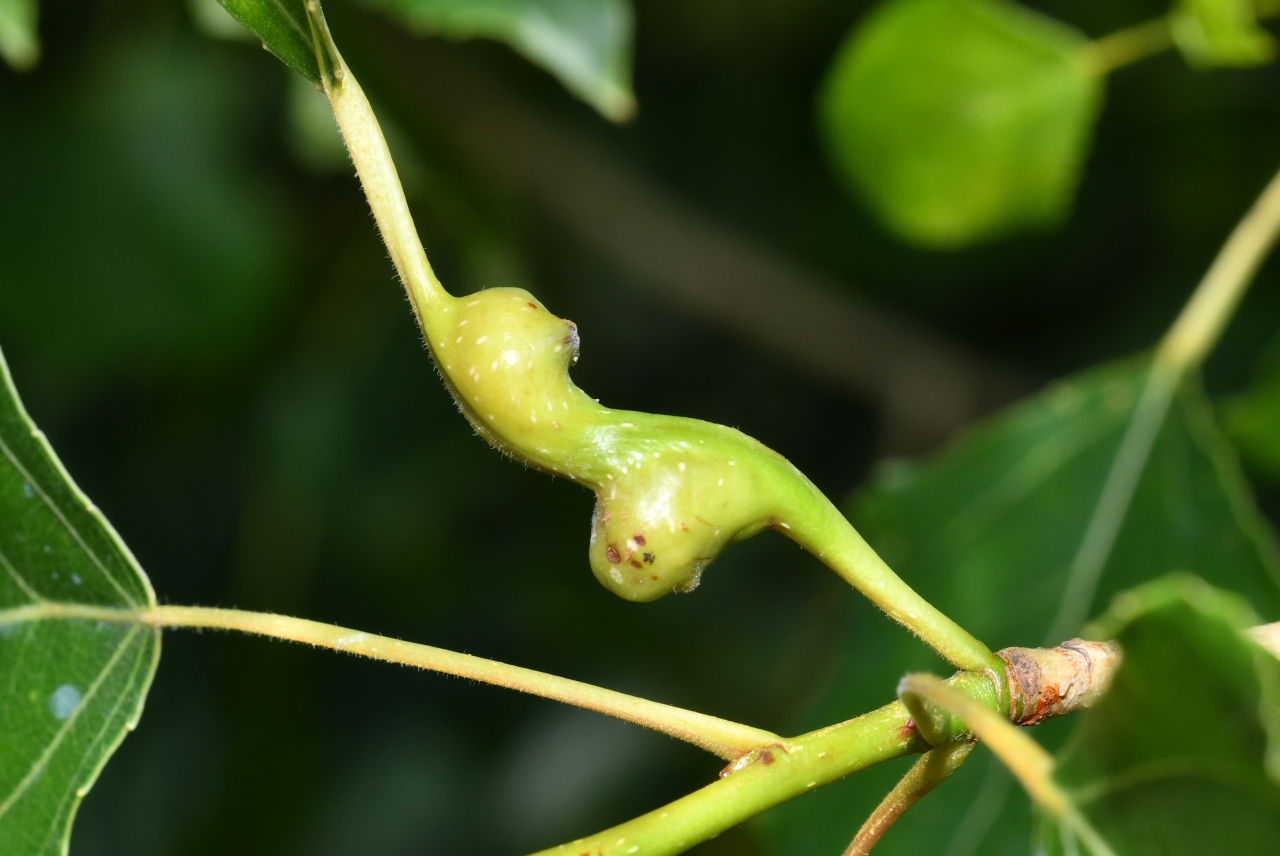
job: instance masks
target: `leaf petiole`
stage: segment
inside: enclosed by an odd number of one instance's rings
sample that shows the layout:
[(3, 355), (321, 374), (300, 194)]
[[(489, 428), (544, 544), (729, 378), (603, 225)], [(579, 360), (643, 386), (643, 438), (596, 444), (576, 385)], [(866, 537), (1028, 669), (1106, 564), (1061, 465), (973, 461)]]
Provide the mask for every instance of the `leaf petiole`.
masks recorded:
[(936, 676), (927, 674), (912, 674), (903, 679), (899, 686), (900, 695), (910, 694), (919, 696), (944, 709), (962, 721), (1005, 765), (1038, 804), (1079, 837), (1094, 856), (1115, 856), (1115, 852), (1079, 812), (1067, 794), (1057, 785), (1052, 776), (1055, 765), (1053, 757), (1026, 733), (970, 696), (960, 691)]
[(971, 754), (976, 745), (976, 741), (959, 739), (934, 748), (924, 754), (877, 807), (864, 824), (842, 856), (867, 856), (888, 830), (905, 812), (958, 769)]
[[(1176, 44), (1170, 16), (1166, 15), (1116, 31), (1093, 41), (1086, 48), (1084, 59), (1089, 68), (1098, 76), (1105, 76), (1117, 70), (1173, 48)], [(1255, 4), (1254, 13), (1259, 20), (1280, 14), (1280, 3), (1275, 0), (1258, 0)]]
[(649, 728), (695, 745), (724, 759), (733, 759), (757, 747), (780, 742), (784, 739), (771, 732), (561, 677), (484, 658), (316, 621), (268, 613), (192, 606), (158, 606), (135, 610), (45, 601), (0, 612), (0, 627), (45, 620), (73, 620), (132, 623), (155, 627), (231, 630), (306, 644), (375, 659), (463, 677), (578, 706)]

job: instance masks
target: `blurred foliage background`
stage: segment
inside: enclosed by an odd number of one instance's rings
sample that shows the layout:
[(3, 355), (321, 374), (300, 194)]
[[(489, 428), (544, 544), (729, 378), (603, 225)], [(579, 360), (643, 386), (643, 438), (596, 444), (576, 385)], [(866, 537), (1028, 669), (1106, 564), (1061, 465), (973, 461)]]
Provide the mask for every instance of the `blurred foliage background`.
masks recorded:
[[(587, 572), (588, 493), (506, 462), (470, 433), (437, 380), (318, 93), (233, 28), (218, 8), (152, 0), (66, 0), (41, 7), (42, 63), (31, 73), (0, 73), (0, 338), (29, 407), (74, 475), (139, 556), (163, 601), (287, 612), (488, 656), (790, 733), (889, 701), (898, 673), (942, 664), (792, 544), (769, 534), (728, 551), (694, 594), (638, 606), (612, 598)], [(822, 0), (637, 0), (634, 6), (634, 119), (613, 125), (537, 66), (500, 44), (412, 34), (376, 7), (334, 0), (325, 8), (339, 42), (387, 125), (431, 260), (452, 291), (523, 284), (583, 331), (579, 385), (614, 406), (685, 414), (737, 426), (785, 454), (832, 496), (850, 496), (886, 457), (929, 454), (981, 416), (1054, 378), (1146, 348), (1164, 331), (1230, 229), (1280, 163), (1280, 69), (1194, 70), (1170, 51), (1112, 77), (1073, 211), (1058, 230), (952, 252), (920, 250), (890, 235), (847, 191), (826, 153), (815, 106), (832, 58), (869, 3)], [(692, 748), (612, 720), (464, 682), (253, 639), (171, 632), (145, 716), (86, 801), (73, 838), (73, 854), (512, 854), (547, 846), (625, 819), (707, 783), (722, 765)], [(1268, 264), (1207, 369), (1207, 387), (1249, 452), (1261, 507), (1275, 519), (1280, 383), (1240, 399), (1255, 372), (1275, 375), (1280, 279)], [(787, 806), (695, 850), (703, 854), (837, 853), (903, 768), (891, 764)], [(991, 783), (979, 758), (910, 819), (939, 853), (1026, 852), (1027, 799)], [(1157, 0), (1030, 3), (1096, 37), (1167, 11)], [(630, 108), (621, 91), (568, 81), (580, 95), (616, 117)], [(943, 570), (907, 580), (931, 598), (947, 588)], [(885, 852), (924, 852), (921, 838), (893, 833)], [(445, 34), (493, 33), (466, 20)]]

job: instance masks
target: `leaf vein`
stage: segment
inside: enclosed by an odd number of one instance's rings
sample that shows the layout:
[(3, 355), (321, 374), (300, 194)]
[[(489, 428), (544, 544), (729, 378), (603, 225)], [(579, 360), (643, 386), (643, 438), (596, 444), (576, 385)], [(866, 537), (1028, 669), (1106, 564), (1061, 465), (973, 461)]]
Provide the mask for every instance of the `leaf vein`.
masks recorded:
[(17, 571), (2, 550), (0, 550), (0, 563), (23, 592), (31, 599), (32, 603), (38, 604), (47, 602), (45, 598), (35, 591)]
[[(74, 775), (69, 779), (70, 785), (61, 799), (53, 816), (54, 822), (50, 824), (49, 831), (37, 852), (43, 852), (55, 834), (60, 831), (69, 836), (71, 826), (58, 822), (71, 798), (83, 797), (83, 788), (75, 784), (82, 776), (90, 761), (97, 760), (100, 764), (105, 763), (106, 757), (97, 758), (97, 748), (108, 732), (121, 730), (114, 724), (122, 706), (131, 695), (128, 688), (136, 679), (146, 651), (146, 644), (135, 646), (136, 654), (129, 676), (126, 681), (126, 690), (118, 694), (116, 701), (108, 715), (104, 717), (103, 724), (82, 754), (83, 758)], [(124, 647), (133, 645), (133, 639), (126, 639)]]
[(27, 792), (43, 770), (47, 767), (53, 756), (100, 688), (109, 674), (125, 652), (141, 628), (132, 627), (82, 697), (80, 703), (58, 730), (46, 748), (36, 760), (29, 771), (0, 805), (0, 820), (4, 817), (17, 801)]
[[(139, 605), (134, 597), (125, 589), (86, 542), (76, 527), (74, 527), (62, 511), (41, 486), (22, 465), (3, 438), (0, 438), (0, 450), (62, 524), (81, 548), (112, 586), (131, 607)], [(38, 440), (43, 440), (43, 433), (33, 432)], [(74, 484), (63, 472), (68, 487)], [(60, 468), (56, 456), (50, 455), (55, 464)]]

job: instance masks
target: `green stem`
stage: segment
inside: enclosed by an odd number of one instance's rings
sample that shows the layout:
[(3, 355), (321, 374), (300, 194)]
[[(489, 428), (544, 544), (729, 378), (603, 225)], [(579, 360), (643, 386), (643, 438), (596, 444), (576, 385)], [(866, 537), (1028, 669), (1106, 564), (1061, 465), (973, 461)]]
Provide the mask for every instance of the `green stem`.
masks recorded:
[(1154, 362), (1073, 562), (1059, 608), (1045, 641), (1048, 645), (1076, 632), (1086, 619), (1100, 580), (1155, 442), (1184, 376), (1201, 364), (1215, 346), (1256, 273), (1280, 235), (1280, 173), (1275, 175), (1231, 234), (1204, 277), (1157, 348)]
[(976, 745), (975, 741), (962, 739), (946, 743), (926, 752), (882, 801), (864, 823), (842, 856), (868, 856), (883, 836), (902, 815), (958, 769), (967, 759)]
[(1255, 274), (1280, 236), (1280, 173), (1276, 173), (1244, 218), (1239, 222), (1181, 313), (1159, 345), (1156, 359), (1180, 372), (1199, 365), (1213, 349), (1252, 281)]
[[(665, 806), (590, 837), (541, 851), (535, 856), (562, 856), (589, 853), (593, 856), (674, 856), (772, 807), (881, 762), (926, 751), (931, 748), (911, 722), (911, 717), (903, 703), (895, 702), (858, 718), (748, 753), (724, 771), (718, 781)], [(961, 672), (944, 683), (998, 717), (1000, 705), (995, 687), (987, 676)], [(964, 724), (954, 719), (950, 736), (965, 734)]]
[(1079, 812), (1070, 798), (1058, 785), (1052, 776), (1055, 766), (1054, 758), (1022, 729), (1015, 726), (971, 696), (933, 675), (917, 674), (905, 677), (899, 687), (899, 693), (919, 696), (945, 709), (964, 722), (968, 729), (988, 747), (1021, 783), (1036, 803), (1079, 836), (1094, 856), (1115, 856), (1114, 852)]
[(310, 645), (467, 678), (563, 702), (632, 722), (693, 744), (726, 759), (736, 758), (752, 749), (783, 740), (778, 734), (552, 675), (491, 660), (306, 619), (230, 609), (180, 606), (162, 606), (133, 610), (43, 601), (30, 605), (0, 612), (0, 626), (43, 620), (82, 620), (136, 623), (155, 627), (200, 628), (237, 631)]
[(926, 600), (897, 575), (867, 543), (842, 514), (820, 493), (818, 498), (807, 510), (804, 521), (788, 534), (815, 555), (887, 614), (939, 653), (949, 664), (958, 669), (988, 673), (1003, 686), (1006, 666), (987, 646)]
[[(439, 367), (465, 414), (490, 442), (517, 458), (592, 487), (598, 500), (593, 539), (594, 569), (604, 584), (631, 599), (651, 599), (672, 590), (672, 581), (657, 573), (669, 567), (683, 574), (695, 567), (691, 580), (730, 542), (771, 524), (803, 545), (957, 668), (991, 673), (1002, 681), (1004, 664), (983, 644), (920, 597), (881, 560), (826, 497), (784, 459), (738, 433), (708, 423), (606, 409), (570, 383), (567, 368), (576, 352), (577, 332), (526, 297), (489, 292), (492, 304), (502, 300), (532, 320), (546, 313), (548, 333), (540, 328), (481, 326), (506, 315), (488, 316), (481, 294), (461, 301), (448, 295), (430, 269), (376, 116), (333, 42), (317, 2), (309, 0), (307, 7), (324, 88), (376, 219)], [(558, 340), (545, 370), (527, 354)], [(656, 531), (641, 524), (659, 506), (668, 510)], [(463, 349), (483, 346), (496, 350), (482, 359)], [(679, 533), (696, 529), (703, 542), (692, 542)], [(640, 475), (647, 474), (669, 468), (667, 477)], [(670, 559), (688, 552), (688, 563)]]
[[(1140, 61), (1174, 47), (1175, 43), (1170, 17), (1165, 16), (1120, 30), (1095, 40), (1085, 47), (1084, 62), (1097, 76), (1105, 76), (1120, 68)], [(1280, 2), (1276, 0), (1256, 0), (1254, 14), (1260, 20), (1280, 14)]]
[(400, 180), (384, 136), (361, 87), (342, 61), (326, 25), (317, 0), (307, 0), (306, 5), (323, 86), (350, 154), (376, 222), (398, 274), (409, 296), (422, 329), (426, 332), (431, 308), (446, 302), (449, 297), (430, 265), (414, 224)]
[(1174, 45), (1172, 30), (1167, 17), (1161, 17), (1102, 37), (1090, 43), (1085, 50), (1084, 61), (1097, 76), (1104, 76), (1118, 69), (1169, 49)]

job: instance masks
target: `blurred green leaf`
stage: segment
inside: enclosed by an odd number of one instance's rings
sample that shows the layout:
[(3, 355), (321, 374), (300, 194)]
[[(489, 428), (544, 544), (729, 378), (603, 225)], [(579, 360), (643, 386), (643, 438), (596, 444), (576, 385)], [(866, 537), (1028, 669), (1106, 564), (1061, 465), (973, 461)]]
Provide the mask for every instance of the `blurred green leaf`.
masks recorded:
[[(1149, 376), (1149, 362), (1144, 359), (1112, 365), (1063, 381), (969, 434), (934, 462), (888, 466), (858, 499), (854, 519), (905, 578), (945, 581), (950, 613), (994, 645), (1036, 644), (1048, 629), (1073, 562)], [(1181, 386), (1148, 456), (1114, 542), (1104, 558), (1101, 586), (1093, 601), (1175, 569), (1189, 569), (1218, 585), (1240, 592), (1269, 614), (1280, 614), (1280, 567), (1273, 537), (1257, 513), (1234, 459), (1214, 424), (1198, 383), (1191, 379)]]
[(844, 177), (883, 222), (905, 239), (929, 247), (956, 248), (1015, 232), (1051, 226), (1067, 216), (1103, 93), (1102, 84), (1082, 59), (1086, 40), (1081, 33), (1005, 0), (888, 0), (855, 28), (836, 58), (819, 98), (821, 121), (833, 160)]
[(43, 78), (47, 88), (37, 97), (6, 101), (6, 121), (0, 124), (0, 159), (23, 166), (0, 175), (0, 258), (4, 259), (0, 300), (0, 335), (25, 362), (46, 398), (67, 404), (81, 395), (96, 400), (123, 382), (145, 387), (157, 379), (196, 384), (237, 371), (260, 346), (294, 286), (289, 276), (297, 242), (280, 180), (248, 165), (258, 146), (245, 127), (262, 113), (240, 59), (193, 35), (151, 34), (129, 38), (110, 50), (96, 50), (86, 57), (81, 77)]
[[(1280, 836), (1280, 790), (1276, 776), (1280, 713), (1276, 691), (1280, 686), (1280, 662), (1249, 641), (1240, 631), (1258, 619), (1240, 598), (1215, 590), (1194, 577), (1177, 574), (1118, 596), (1109, 612), (1087, 632), (1094, 638), (1117, 638), (1125, 657), (1105, 698), (1083, 714), (1054, 774), (1086, 817), (1121, 856), (1198, 856), (1212, 852), (1262, 856), (1275, 852)], [(1073, 853), (1052, 821), (1042, 824), (1042, 845), (1047, 853)]]
[(14, 621), (10, 611), (50, 601), (131, 609), (155, 605), (149, 581), (109, 524), (74, 484), (22, 407), (5, 363), (0, 354), (0, 671), (6, 685), (0, 700), (0, 850), (6, 856), (63, 856), (76, 810), (110, 755), (137, 721), (159, 657), (160, 631), (140, 625), (57, 619)]
[(1242, 456), (1256, 474), (1280, 484), (1280, 340), (1270, 347), (1249, 387), (1242, 393), (1227, 400), (1220, 409), (1225, 430)]
[[(888, 466), (858, 499), (853, 515), (864, 532), (905, 578), (939, 581), (947, 587), (952, 615), (995, 646), (1037, 644), (1048, 630), (1068, 574), (1149, 374), (1148, 359), (1114, 364), (1067, 379), (971, 432), (933, 462)], [(1190, 570), (1214, 584), (1242, 594), (1268, 615), (1280, 615), (1280, 563), (1273, 536), (1257, 512), (1234, 457), (1215, 425), (1197, 380), (1190, 379), (1179, 389), (1145, 463), (1114, 543), (1104, 559), (1101, 587), (1092, 602), (1176, 569)], [(1014, 597), (1020, 608), (1007, 608)]]
[(1243, 457), (1261, 474), (1274, 481), (1280, 481), (1280, 377), (1273, 377), (1257, 383), (1243, 394), (1227, 402), (1223, 409), (1224, 425)]
[(370, 4), (388, 10), (417, 33), (465, 39), (480, 37), (504, 41), (535, 63), (556, 75), (569, 90), (615, 122), (629, 118), (636, 109), (631, 87), (632, 13), (628, 0), (367, 0)]
[(260, 38), (265, 48), (290, 67), (314, 82), (320, 81), (316, 57), (303, 0), (218, 0), (234, 18)]
[(0, 56), (15, 70), (27, 70), (35, 66), (39, 59), (40, 47), (37, 29), (38, 7), (36, 0), (0, 0)]
[[(1148, 359), (1106, 366), (1062, 381), (970, 432), (933, 461), (885, 466), (855, 500), (852, 519), (869, 541), (914, 588), (993, 648), (1045, 643), (1069, 574), (1150, 371)], [(1268, 617), (1280, 617), (1280, 565), (1274, 539), (1255, 508), (1232, 452), (1214, 424), (1198, 383), (1188, 379), (1178, 391), (1145, 463), (1113, 546), (1106, 553), (1094, 602), (1175, 570), (1185, 570), (1242, 594)], [(876, 854), (944, 852), (969, 811), (981, 783), (967, 767), (912, 813), (930, 812), (893, 828)], [(847, 818), (808, 798), (791, 807), (777, 830), (782, 852), (812, 852), (818, 829), (827, 848), (846, 845), (861, 818)], [(1026, 828), (1025, 801), (999, 797), (981, 831), (969, 854), (1025, 853), (1025, 835), (1010, 832)], [(867, 695), (857, 689), (876, 674), (856, 664), (829, 690), (818, 717), (830, 721), (853, 714), (851, 699)], [(860, 640), (852, 659), (864, 665), (871, 649), (898, 668), (921, 668), (895, 649), (903, 642), (882, 636)]]
[(1189, 62), (1201, 66), (1251, 66), (1269, 62), (1275, 57), (1276, 47), (1273, 38), (1257, 24), (1253, 0), (1179, 0), (1171, 19), (1172, 32), (1177, 45)]

